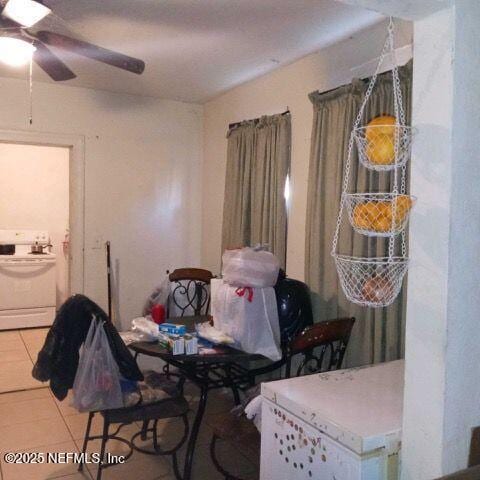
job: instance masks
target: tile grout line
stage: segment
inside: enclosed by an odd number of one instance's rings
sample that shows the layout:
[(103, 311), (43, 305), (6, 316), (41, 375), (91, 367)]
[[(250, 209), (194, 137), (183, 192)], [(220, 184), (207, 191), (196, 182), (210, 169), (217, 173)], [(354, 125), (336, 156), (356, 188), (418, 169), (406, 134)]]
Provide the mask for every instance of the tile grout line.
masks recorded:
[[(53, 393), (48, 385), (47, 385), (36, 388), (30, 388), (19, 390), (17, 391), (30, 391), (38, 389), (48, 388), (50, 393), (50, 397), (54, 404), (70, 437), (71, 441), (78, 451), (78, 446), (76, 441), (73, 437), (73, 434), (66, 422), (65, 417), (58, 404), (55, 400)], [(33, 359), (29, 349), (20, 331), (17, 331), (23, 345), (26, 351), (31, 363), (33, 368), (35, 363)], [(44, 446), (64, 443), (66, 442), (58, 442), (53, 444), (41, 445), (37, 447), (33, 447), (34, 449), (41, 448)], [(3, 471), (1, 466), (2, 462), (0, 462), (0, 471), (1, 477), (3, 480)], [(87, 475), (91, 478), (90, 472), (87, 470)], [(68, 474), (62, 477), (68, 477), (72, 474)], [(14, 393), (12, 392), (1, 392), (4, 393)], [(53, 478), (62, 478), (61, 476)]]
[(36, 362), (36, 359), (35, 362), (31, 355), (28, 347), (23, 336), (22, 337), (21, 331), (18, 331), (19, 335), (20, 338), (23, 344), (29, 358), (32, 364), (32, 368), (33, 368)]
[(57, 403), (56, 398), (50, 388), (49, 390), (53, 400), (57, 409), (66, 428), (74, 444), (78, 447), (78, 446), (75, 439), (73, 438), (73, 434), (66, 421), (62, 411), (60, 408), (59, 404)]
[[(31, 355), (27, 345), (21, 333), (21, 330), (11, 330), (11, 332), (15, 332), (20, 340), (23, 347), (27, 355), (29, 361), (33, 370), (34, 363)], [(46, 386), (42, 385), (42, 382), (38, 382), (39, 386), (38, 387), (22, 388), (17, 389), (13, 390), (9, 390), (4, 392), (0, 392), (0, 394), (13, 393), (23, 391), (29, 391), (42, 388), (46, 388)], [(11, 362), (4, 362), (7, 363), (18, 363), (18, 361), (13, 361)]]

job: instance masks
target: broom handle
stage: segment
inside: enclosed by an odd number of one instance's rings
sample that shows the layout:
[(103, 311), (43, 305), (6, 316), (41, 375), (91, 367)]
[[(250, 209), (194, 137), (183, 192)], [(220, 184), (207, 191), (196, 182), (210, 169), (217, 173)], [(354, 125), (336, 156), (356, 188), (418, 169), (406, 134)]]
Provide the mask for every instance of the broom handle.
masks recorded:
[(106, 244), (107, 266), (107, 270), (108, 300), (108, 316), (111, 322), (113, 323), (112, 312), (112, 303), (111, 282), (111, 267), (110, 246), (110, 241), (107, 241)]

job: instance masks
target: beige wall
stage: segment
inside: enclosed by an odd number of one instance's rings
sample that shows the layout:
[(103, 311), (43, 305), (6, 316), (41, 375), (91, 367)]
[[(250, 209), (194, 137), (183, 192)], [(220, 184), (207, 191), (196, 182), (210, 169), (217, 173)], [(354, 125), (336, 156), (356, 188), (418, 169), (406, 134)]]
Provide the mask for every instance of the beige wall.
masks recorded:
[(185, 265), (194, 266), (200, 264), (201, 177), (203, 146), (203, 107), (194, 104), (71, 87), (61, 84), (34, 83), (33, 101), (34, 123), (28, 126), (28, 90), (24, 81), (0, 78), (0, 129), (83, 135), (85, 139), (85, 293), (102, 305), (106, 305), (106, 271), (103, 241), (111, 240), (113, 269), (116, 278), (115, 291), (123, 326), (140, 313), (146, 297), (162, 278), (166, 269)]
[[(379, 55), (385, 38), (386, 26), (381, 23), (347, 40), (315, 53), (265, 76), (238, 87), (211, 101), (205, 105), (204, 152), (204, 189), (202, 209), (202, 264), (216, 272), (220, 269), (222, 212), (226, 158), (226, 134), (229, 123), (284, 111), (288, 105), (292, 115), (291, 205), (289, 218), (287, 252), (287, 271), (290, 277), (304, 279), (306, 203), (310, 141), (312, 122), (312, 106), (307, 94), (315, 90), (325, 91), (350, 82), (353, 76), (369, 76), (376, 63), (370, 61)], [(398, 25), (397, 46), (411, 44), (411, 23), (402, 23)]]
[(57, 275), (57, 305), (61, 304), (68, 294), (67, 275), (67, 263), (62, 244), (69, 225), (69, 149), (65, 148), (0, 143), (0, 205), (0, 229), (25, 229), (48, 230), (53, 247), (51, 251), (57, 255), (56, 271)]

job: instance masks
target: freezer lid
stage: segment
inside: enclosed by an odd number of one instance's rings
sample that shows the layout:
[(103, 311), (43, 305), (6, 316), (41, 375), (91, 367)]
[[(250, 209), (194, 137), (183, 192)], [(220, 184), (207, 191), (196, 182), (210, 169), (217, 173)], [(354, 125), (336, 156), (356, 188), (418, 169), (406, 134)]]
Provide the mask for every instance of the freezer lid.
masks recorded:
[(386, 448), (391, 454), (399, 450), (401, 435), (404, 376), (404, 360), (398, 360), (381, 364), (312, 375), (277, 381), (262, 384), (262, 395), (270, 400), (358, 454), (362, 455), (379, 448)]

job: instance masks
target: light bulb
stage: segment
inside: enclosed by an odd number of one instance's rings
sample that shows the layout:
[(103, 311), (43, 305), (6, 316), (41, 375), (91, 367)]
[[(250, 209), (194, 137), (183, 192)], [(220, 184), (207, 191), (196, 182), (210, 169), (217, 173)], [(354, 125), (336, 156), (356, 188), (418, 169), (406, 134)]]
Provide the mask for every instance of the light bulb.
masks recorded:
[(52, 11), (47, 7), (33, 0), (9, 0), (2, 12), (2, 16), (6, 17), (23, 26), (28, 28), (32, 26), (49, 14)]
[(36, 49), (32, 44), (20, 39), (9, 37), (0, 37), (0, 61), (11, 66), (21, 66), (26, 64), (31, 60), (32, 56)]

